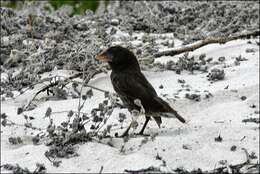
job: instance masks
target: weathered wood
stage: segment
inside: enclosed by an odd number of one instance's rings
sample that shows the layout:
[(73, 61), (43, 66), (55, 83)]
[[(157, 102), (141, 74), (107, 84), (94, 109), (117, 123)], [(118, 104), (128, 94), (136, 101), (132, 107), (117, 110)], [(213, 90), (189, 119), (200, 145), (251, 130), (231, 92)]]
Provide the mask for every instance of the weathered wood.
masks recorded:
[(154, 55), (155, 57), (168, 56), (172, 56), (180, 54), (186, 52), (194, 51), (195, 50), (206, 45), (215, 43), (224, 44), (227, 42), (234, 40), (246, 38), (255, 37), (260, 35), (260, 31), (259, 30), (255, 31), (246, 33), (238, 34), (233, 36), (227, 37), (211, 37), (207, 38), (204, 40), (199, 41), (193, 44), (171, 50), (163, 51), (159, 52)]

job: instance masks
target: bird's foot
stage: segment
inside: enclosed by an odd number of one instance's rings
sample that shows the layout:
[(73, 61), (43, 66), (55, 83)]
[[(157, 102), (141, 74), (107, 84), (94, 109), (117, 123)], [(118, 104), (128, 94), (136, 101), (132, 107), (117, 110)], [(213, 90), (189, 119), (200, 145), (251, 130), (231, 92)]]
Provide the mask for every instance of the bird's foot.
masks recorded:
[(123, 134), (118, 137), (121, 138), (128, 137), (130, 135), (128, 134)]
[[(115, 135), (115, 137), (122, 138), (129, 136), (132, 136), (128, 134), (129, 130), (126, 130), (123, 134), (119, 136), (117, 132)], [(140, 133), (135, 133), (132, 135), (137, 136), (150, 136), (150, 134), (146, 134), (142, 131), (138, 132)]]
[(126, 131), (121, 135), (119, 136), (117, 132), (115, 135), (115, 137), (122, 138), (129, 136), (128, 131)]
[(136, 133), (133, 135), (144, 136), (150, 136), (150, 134), (145, 134), (142, 132), (138, 132), (140, 133)]
[(151, 135), (149, 134), (139, 133), (135, 133), (131, 135), (130, 135), (127, 133), (123, 133), (123, 134), (119, 136), (120, 135), (116, 134), (115, 137), (120, 138), (124, 138), (129, 136), (131, 137), (134, 136), (132, 137), (139, 136), (143, 136), (147, 137)]

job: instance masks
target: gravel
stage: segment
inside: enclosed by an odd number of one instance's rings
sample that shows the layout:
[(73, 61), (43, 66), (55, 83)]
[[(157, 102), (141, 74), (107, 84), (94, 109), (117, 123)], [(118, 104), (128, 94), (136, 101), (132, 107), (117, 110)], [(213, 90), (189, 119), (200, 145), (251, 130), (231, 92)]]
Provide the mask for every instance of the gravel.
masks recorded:
[[(169, 32), (173, 33), (174, 37), (183, 40), (185, 44), (210, 36), (227, 36), (234, 33), (258, 29), (259, 23), (259, 4), (255, 2), (180, 2), (157, 1), (149, 2), (144, 1), (128, 2), (111, 1), (106, 11), (100, 7), (97, 13), (88, 10), (82, 15), (71, 16), (72, 10), (70, 6), (63, 6), (55, 12), (47, 1), (37, 1), (26, 4), (20, 11), (2, 7), (0, 8), (1, 18), (1, 45), (0, 49), (1, 63), (1, 72), (5, 72), (11, 74), (19, 67), (23, 72), (9, 78), (8, 84), (1, 82), (3, 88), (13, 89), (21, 88), (32, 84), (32, 82), (38, 82), (42, 73), (51, 71), (55, 69), (65, 69), (81, 71), (84, 70), (88, 74), (95, 74), (95, 72), (105, 72), (110, 69), (93, 58), (105, 48), (110, 46), (116, 42), (131, 49), (141, 57), (140, 61), (142, 69), (152, 69), (154, 67), (161, 69), (165, 69), (162, 65), (155, 66), (153, 55), (158, 51), (158, 47), (163, 46), (170, 47), (174, 46), (174, 42), (167, 39), (156, 45), (155, 40), (159, 37), (148, 35), (152, 33), (159, 34)], [(172, 63), (168, 63), (166, 69), (172, 70), (176, 70), (179, 75), (184, 68), (190, 71), (197, 70), (207, 72), (207, 67), (199, 66), (191, 59), (182, 66), (180, 60), (178, 63), (178, 68)], [(134, 44), (130, 43), (138, 39), (131, 34), (143, 31), (144, 35), (141, 38), (140, 43)], [(222, 78), (223, 74), (221, 71), (217, 78)], [(205, 55), (201, 55), (200, 59), (204, 61)], [(50, 8), (50, 12), (45, 10)], [(164, 39), (162, 35), (159, 38)]]

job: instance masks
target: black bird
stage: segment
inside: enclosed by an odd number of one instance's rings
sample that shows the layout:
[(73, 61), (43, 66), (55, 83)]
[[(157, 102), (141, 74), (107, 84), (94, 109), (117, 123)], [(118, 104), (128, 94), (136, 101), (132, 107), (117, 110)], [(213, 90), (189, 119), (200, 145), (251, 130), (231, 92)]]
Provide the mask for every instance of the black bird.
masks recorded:
[[(183, 123), (185, 123), (185, 119), (178, 114), (174, 109), (169, 106), (169, 104), (159, 97), (156, 92), (152, 86), (141, 72), (139, 64), (135, 55), (130, 51), (126, 48), (119, 46), (114, 46), (109, 48), (105, 51), (96, 57), (96, 59), (107, 62), (111, 66), (112, 72), (110, 76), (114, 90), (115, 90), (121, 99), (124, 105), (131, 111), (135, 109), (140, 111), (141, 107), (136, 104), (135, 100), (139, 99), (145, 111), (146, 120), (139, 134), (143, 134), (145, 127), (152, 116), (160, 128), (161, 120), (161, 116), (168, 117), (176, 118)], [(130, 128), (131, 124), (127, 129), (122, 136), (127, 135)]]

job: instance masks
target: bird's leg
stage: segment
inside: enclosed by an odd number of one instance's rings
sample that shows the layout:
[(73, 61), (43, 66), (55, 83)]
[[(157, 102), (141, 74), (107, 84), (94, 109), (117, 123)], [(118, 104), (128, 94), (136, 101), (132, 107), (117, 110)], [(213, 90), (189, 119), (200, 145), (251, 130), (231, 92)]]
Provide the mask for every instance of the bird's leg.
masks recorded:
[(128, 133), (132, 125), (132, 121), (128, 127), (120, 137), (123, 137), (128, 136)]
[(143, 134), (146, 127), (150, 119), (150, 117), (146, 116), (146, 119), (144, 124), (141, 130), (138, 134), (141, 135), (145, 135)]

